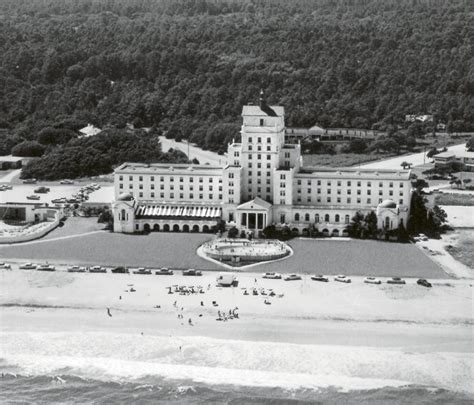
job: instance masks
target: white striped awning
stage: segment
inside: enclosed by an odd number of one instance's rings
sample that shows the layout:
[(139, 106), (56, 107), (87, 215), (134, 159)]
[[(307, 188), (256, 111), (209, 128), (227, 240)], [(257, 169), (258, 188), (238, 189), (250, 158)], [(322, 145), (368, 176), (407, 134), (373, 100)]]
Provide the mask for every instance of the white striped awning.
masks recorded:
[(191, 217), (196, 219), (203, 218), (209, 218), (216, 219), (221, 217), (222, 210), (221, 207), (213, 206), (206, 206), (180, 205), (180, 206), (164, 204), (140, 204), (136, 207), (135, 214), (136, 218), (166, 218), (170, 217), (177, 218), (189, 218)]

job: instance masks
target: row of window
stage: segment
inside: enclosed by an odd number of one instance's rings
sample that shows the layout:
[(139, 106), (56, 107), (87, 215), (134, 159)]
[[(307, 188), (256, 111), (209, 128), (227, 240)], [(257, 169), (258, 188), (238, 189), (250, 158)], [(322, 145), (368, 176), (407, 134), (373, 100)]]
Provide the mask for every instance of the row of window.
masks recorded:
[[(181, 183), (185, 182), (186, 178), (191, 183), (193, 183), (195, 177), (191, 176), (189, 177), (180, 177), (175, 181), (179, 181)], [(170, 177), (166, 177), (169, 181), (170, 182), (174, 182), (176, 177), (172, 176), (168, 176)], [(212, 183), (214, 182), (214, 178), (209, 176), (207, 181), (208, 183)], [(159, 176), (159, 180), (160, 182), (164, 182), (165, 180), (165, 176)], [(198, 181), (200, 183), (204, 183), (204, 178), (199, 176)], [(133, 182), (133, 180), (134, 176), (130, 175), (127, 179), (131, 182)], [(144, 180), (143, 176), (138, 176), (138, 181), (141, 182)], [(119, 181), (123, 181), (124, 180), (124, 176), (123, 175), (119, 175)], [(153, 182), (155, 181), (155, 176), (150, 176), (150, 181)], [(222, 178), (219, 178), (217, 182), (222, 183)], [(231, 172), (232, 176), (233, 178), (233, 172), (232, 174)], [(230, 175), (229, 173), (229, 177), (231, 177)]]
[[(189, 193), (187, 197), (185, 197), (185, 193), (177, 193), (175, 196), (175, 193), (171, 192), (165, 198), (165, 194), (164, 192), (160, 192), (159, 194), (159, 198), (162, 199), (168, 198), (171, 199), (178, 199), (182, 200), (186, 198), (187, 201), (188, 200), (193, 200), (195, 199), (195, 195), (193, 193)], [(205, 194), (201, 193), (200, 193), (196, 195), (197, 199), (201, 200), (205, 198)], [(158, 198), (154, 191), (150, 193), (150, 198)], [(208, 199), (210, 200), (214, 200), (215, 195), (213, 194), (208, 194)], [(221, 201), (223, 197), (220, 193), (216, 199), (216, 200)], [(144, 196), (143, 192), (139, 192), (138, 195), (139, 198), (143, 198)], [(233, 198), (228, 201), (233, 204)]]
[[(335, 182), (339, 188), (340, 187), (343, 186), (343, 181), (339, 180)], [(352, 181), (345, 181), (345, 185), (348, 187), (352, 187)], [(310, 186), (312, 185), (312, 181), (311, 179), (307, 179), (306, 181), (306, 185)], [(378, 184), (379, 187), (384, 187), (387, 183), (380, 181)], [(388, 185), (389, 189), (394, 187), (394, 182), (389, 182)], [(355, 182), (358, 188), (362, 186), (362, 181)], [(368, 187), (372, 187), (372, 182), (367, 180), (366, 185)], [(332, 185), (332, 181), (331, 180), (327, 180), (326, 184), (327, 186), (331, 186)], [(298, 178), (297, 183), (298, 186), (302, 185), (303, 181), (299, 179)], [(322, 180), (317, 180), (317, 184), (318, 186), (322, 185)], [(404, 186), (404, 182), (399, 182), (399, 186), (400, 188)], [(280, 175), (283, 176), (285, 175)]]
[[(257, 137), (256, 140), (257, 138), (257, 143), (262, 143), (262, 137)], [(252, 137), (248, 137), (248, 143), (252, 143), (253, 142), (253, 138)], [(267, 143), (271, 143), (271, 137), (267, 137), (266, 140)], [(263, 124), (263, 119), (259, 122), (261, 122), (261, 125), (263, 125), (262, 122)]]
[[(213, 185), (209, 185), (206, 189), (203, 185), (199, 185), (198, 190), (201, 191), (207, 191), (212, 192), (214, 189)], [(186, 186), (186, 190), (193, 191), (195, 186), (191, 185), (190, 186)], [(172, 192), (175, 188), (175, 186), (171, 184), (166, 189), (172, 190)], [(159, 190), (165, 190), (165, 184), (160, 184)], [(124, 185), (123, 183), (119, 183), (119, 189), (122, 190), (124, 189)], [(143, 184), (139, 184), (138, 187), (139, 191), (144, 189)], [(220, 185), (218, 187), (218, 191), (222, 192), (224, 186)], [(182, 190), (181, 191), (185, 189), (185, 185), (179, 185), (179, 190)], [(150, 190), (155, 190), (155, 186), (156, 185), (152, 184), (150, 186)], [(133, 190), (134, 186), (133, 184), (129, 184), (129, 190)], [(229, 186), (233, 186), (233, 183), (229, 183)]]
[[(337, 196), (342, 194), (342, 190), (337, 188), (336, 192)], [(347, 195), (351, 195), (352, 194), (352, 190), (350, 189), (346, 189), (348, 190), (345, 190)], [(361, 195), (363, 190), (357, 189), (356, 192), (357, 195)], [(370, 188), (369, 190), (366, 190), (366, 195), (372, 195)], [(381, 196), (384, 194), (383, 190), (379, 190), (378, 194)], [(308, 195), (312, 193), (312, 189), (308, 188), (307, 191)], [(389, 195), (392, 196), (394, 195), (393, 190), (389, 190)], [(404, 193), (402, 189), (399, 192), (399, 196), (403, 196)], [(316, 189), (317, 193), (317, 194), (321, 194), (321, 188)], [(297, 194), (301, 194), (302, 193), (302, 189), (297, 189)], [(327, 194), (331, 194), (332, 193), (332, 189), (327, 189)]]
[[(326, 203), (334, 203), (332, 202), (342, 203), (343, 199), (341, 197), (337, 197), (334, 201), (331, 197), (326, 197)], [(349, 197), (345, 200), (347, 204), (353, 204), (352, 198), (350, 197)], [(354, 203), (361, 204), (362, 204), (362, 198), (356, 198)], [(371, 198), (367, 198), (365, 203), (369, 205), (373, 203)], [(306, 202), (309, 203), (313, 203), (314, 201), (311, 197), (307, 197)], [(322, 203), (322, 198), (317, 196), (316, 203)], [(297, 197), (297, 203), (302, 203), (303, 201), (302, 197)], [(403, 205), (404, 201), (403, 199), (399, 199), (399, 204)], [(378, 201), (379, 205), (381, 202), (382, 204), (383, 198), (379, 198)], [(280, 204), (285, 204), (285, 200), (281, 200)], [(283, 195), (280, 192), (280, 196), (285, 196)]]
[[(294, 221), (297, 222), (302, 221), (307, 222), (311, 222), (311, 218), (309, 213), (304, 214), (296, 213), (294, 215)], [(330, 223), (331, 219), (330, 214), (325, 214), (324, 217), (320, 216), (317, 212), (314, 216), (314, 222), (317, 223), (323, 222)], [(343, 217), (339, 214), (334, 214), (333, 221), (335, 223), (340, 223)], [(350, 221), (350, 217), (347, 213), (344, 217), (344, 223), (348, 225)]]

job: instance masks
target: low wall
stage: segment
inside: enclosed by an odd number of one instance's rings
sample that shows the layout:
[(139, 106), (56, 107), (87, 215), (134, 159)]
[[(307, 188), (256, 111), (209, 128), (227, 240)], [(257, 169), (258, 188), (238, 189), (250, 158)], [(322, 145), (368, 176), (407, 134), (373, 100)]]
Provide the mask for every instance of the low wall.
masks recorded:
[(270, 255), (263, 255), (265, 256), (257, 255), (250, 255), (246, 256), (242, 255), (220, 255), (218, 254), (206, 253), (209, 257), (215, 260), (222, 261), (232, 261), (233, 259), (238, 257), (240, 262), (251, 262), (270, 261), (277, 260), (289, 255), (290, 251), (286, 251), (282, 254)]
[(0, 236), (0, 244), (20, 243), (38, 239), (42, 237), (57, 227), (60, 221), (60, 215), (57, 215), (53, 222), (47, 222), (47, 226), (42, 227), (35, 232), (27, 233), (23, 233), (15, 235), (9, 236)]

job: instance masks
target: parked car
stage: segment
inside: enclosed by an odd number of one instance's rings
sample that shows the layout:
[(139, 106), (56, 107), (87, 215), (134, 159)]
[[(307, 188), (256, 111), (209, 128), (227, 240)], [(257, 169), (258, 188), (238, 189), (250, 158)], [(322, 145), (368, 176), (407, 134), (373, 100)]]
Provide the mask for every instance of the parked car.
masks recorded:
[(40, 187), (39, 187), (35, 189), (34, 190), (35, 193), (47, 193), (51, 190), (49, 189), (51, 188), (42, 186)]
[(52, 203), (55, 204), (65, 204), (67, 203), (67, 199), (63, 197), (61, 198), (51, 200)]
[(417, 282), (417, 284), (425, 287), (430, 288), (432, 287), (432, 284), (425, 279), (418, 279)]
[(62, 180), (58, 183), (62, 184), (66, 184), (71, 185), (69, 184), (74, 184), (74, 181), (67, 179), (63, 179), (65, 180)]
[(173, 271), (167, 268), (163, 268), (155, 271), (155, 275), (172, 275), (174, 274)]
[(390, 284), (406, 284), (406, 281), (398, 277), (392, 277), (392, 278), (387, 280), (387, 283)]
[(364, 282), (364, 283), (373, 284), (381, 284), (381, 280), (377, 278), (369, 276), (370, 277), (365, 277)]
[(81, 273), (86, 271), (86, 268), (81, 266), (73, 265), (74, 266), (69, 266), (67, 269), (68, 272), (79, 272)]
[(11, 270), (11, 265), (3, 262), (1, 262), (0, 265), (0, 269)]
[(40, 198), (40, 196), (36, 195), (30, 195), (26, 197), (27, 199), (32, 200), (39, 200)]
[(134, 274), (151, 275), (152, 274), (150, 269), (146, 269), (146, 268), (141, 267), (133, 271), (133, 275)]
[(266, 279), (280, 279), (282, 278), (281, 274), (273, 272), (266, 272), (268, 273), (264, 273), (262, 277)]
[(183, 276), (202, 276), (202, 272), (198, 270), (192, 269), (187, 269), (189, 270), (185, 270), (182, 272)]
[(286, 281), (291, 281), (300, 280), (302, 279), (301, 276), (300, 276), (296, 274), (291, 274), (287, 275), (284, 279)]
[(346, 283), (351, 283), (351, 279), (344, 275), (338, 275), (333, 279), (336, 281)]
[(329, 278), (327, 276), (321, 275), (312, 275), (311, 278), (312, 280), (317, 281), (325, 282), (329, 282)]
[(129, 273), (129, 271), (126, 267), (120, 266), (119, 266), (112, 269), (111, 272), (115, 274), (122, 274)]
[(424, 241), (428, 241), (428, 237), (427, 236), (423, 234), (419, 234), (418, 236), (419, 240)]
[(38, 271), (55, 271), (56, 269), (55, 267), (49, 264), (41, 264), (43, 265), (38, 265), (36, 269)]
[(106, 268), (101, 266), (96, 265), (91, 267), (90, 266), (89, 271), (91, 273), (105, 273), (107, 272)]
[(27, 179), (23, 180), (23, 184), (36, 184), (37, 182), (38, 181), (34, 178), (30, 178), (32, 179)]
[(20, 269), (31, 270), (37, 269), (35, 268), (39, 265), (28, 262), (29, 263), (25, 263), (19, 266)]

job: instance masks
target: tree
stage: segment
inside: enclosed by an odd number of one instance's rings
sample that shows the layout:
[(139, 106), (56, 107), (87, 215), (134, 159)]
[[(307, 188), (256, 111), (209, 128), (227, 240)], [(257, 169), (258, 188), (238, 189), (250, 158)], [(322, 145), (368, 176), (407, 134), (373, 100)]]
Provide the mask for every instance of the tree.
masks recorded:
[(347, 228), (348, 234), (352, 237), (357, 238), (361, 237), (364, 227), (364, 215), (359, 211), (357, 211)]
[(228, 230), (228, 237), (231, 238), (237, 238), (239, 234), (239, 230), (235, 227), (233, 227)]
[(367, 236), (373, 238), (377, 236), (378, 229), (377, 226), (377, 217), (375, 212), (371, 210), (364, 218), (365, 226), (365, 228), (367, 232)]
[(37, 142), (35, 141), (24, 141), (13, 147), (11, 151), (12, 155), (16, 156), (27, 157), (39, 157), (43, 155), (45, 151), (45, 147)]
[(471, 152), (473, 152), (474, 150), (474, 136), (470, 138), (466, 143), (466, 149)]
[(414, 181), (412, 181), (412, 187), (416, 189), (419, 193), (422, 189), (426, 188), (430, 187), (429, 186), (428, 182), (424, 179), (417, 179)]
[(404, 170), (409, 169), (411, 168), (412, 164), (413, 163), (409, 163), (405, 161), (404, 160), (401, 164), (401, 165)]

